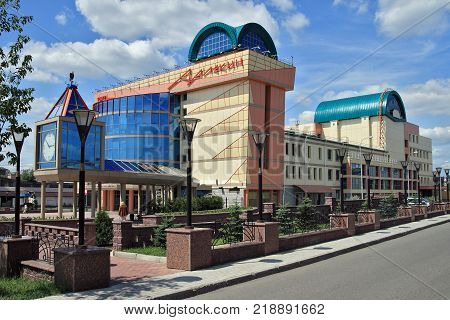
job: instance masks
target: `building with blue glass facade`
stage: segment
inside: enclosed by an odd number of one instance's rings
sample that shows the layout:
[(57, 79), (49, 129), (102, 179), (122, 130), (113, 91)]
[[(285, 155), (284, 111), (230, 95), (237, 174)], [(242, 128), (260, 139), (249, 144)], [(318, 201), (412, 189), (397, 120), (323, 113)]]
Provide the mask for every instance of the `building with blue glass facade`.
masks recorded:
[(94, 108), (99, 114), (96, 120), (105, 122), (105, 158), (109, 159), (145, 163), (180, 168), (180, 128), (179, 124), (180, 112), (180, 96), (164, 92), (158, 93), (133, 95), (101, 101), (94, 104)]

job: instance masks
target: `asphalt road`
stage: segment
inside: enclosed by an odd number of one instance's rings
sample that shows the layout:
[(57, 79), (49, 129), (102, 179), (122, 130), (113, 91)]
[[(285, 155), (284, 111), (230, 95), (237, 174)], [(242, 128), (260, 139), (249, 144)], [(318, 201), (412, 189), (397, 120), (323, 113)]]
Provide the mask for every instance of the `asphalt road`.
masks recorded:
[(221, 289), (202, 295), (197, 296), (191, 299), (249, 299), (253, 300), (262, 299), (372, 299), (450, 299), (450, 222), (373, 246), (339, 256), (310, 265)]

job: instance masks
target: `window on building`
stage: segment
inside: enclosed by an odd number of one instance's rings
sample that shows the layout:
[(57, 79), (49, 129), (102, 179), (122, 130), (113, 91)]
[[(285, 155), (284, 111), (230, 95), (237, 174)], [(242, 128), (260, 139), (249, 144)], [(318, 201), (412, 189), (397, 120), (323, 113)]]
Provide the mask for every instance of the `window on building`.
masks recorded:
[(295, 156), (295, 144), (292, 144), (292, 156)]
[(318, 172), (319, 174), (319, 180), (322, 180), (322, 168), (319, 168)]
[(308, 180), (311, 180), (311, 168), (308, 168)]
[(307, 154), (308, 158), (311, 158), (311, 146), (308, 146), (307, 149)]
[(332, 150), (331, 149), (327, 149), (327, 158), (330, 162), (332, 159)]
[(322, 158), (322, 148), (319, 147), (318, 150), (318, 159), (321, 160)]
[(302, 155), (302, 147), (300, 143), (298, 146), (298, 152), (297, 153), (298, 157), (301, 157)]
[(373, 177), (377, 176), (377, 170), (375, 166), (370, 166), (369, 169), (369, 174), (372, 178)]
[(332, 169), (328, 169), (328, 180), (331, 181), (332, 179)]
[(294, 166), (292, 166), (292, 178), (295, 179), (295, 175), (296, 167)]
[(302, 167), (298, 167), (298, 179), (301, 179), (301, 175)]
[(352, 169), (352, 175), (361, 175), (361, 164), (352, 163), (351, 165)]
[(317, 168), (313, 168), (313, 177), (315, 181), (317, 178)]
[(285, 149), (286, 155), (289, 155), (289, 145), (287, 142), (285, 145)]
[(289, 178), (289, 166), (286, 166), (285, 173), (286, 178)]
[(338, 170), (335, 171), (336, 176), (336, 180), (339, 180), (340, 175), (340, 171)]
[(381, 177), (389, 177), (389, 171), (390, 169), (386, 167), (381, 167), (380, 169)]
[(352, 178), (352, 189), (361, 189), (361, 179), (359, 178)]
[(401, 169), (395, 168), (393, 168), (393, 177), (396, 178), (401, 178)]

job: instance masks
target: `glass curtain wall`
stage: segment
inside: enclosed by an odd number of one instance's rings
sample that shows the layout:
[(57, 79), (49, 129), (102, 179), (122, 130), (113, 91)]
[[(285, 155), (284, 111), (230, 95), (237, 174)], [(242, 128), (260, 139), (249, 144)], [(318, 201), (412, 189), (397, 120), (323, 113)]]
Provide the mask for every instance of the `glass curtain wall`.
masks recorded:
[(180, 112), (180, 96), (167, 93), (150, 94), (130, 96), (99, 102), (94, 105), (94, 109), (99, 112), (98, 120), (106, 122), (105, 141), (105, 159), (131, 161), (164, 165), (179, 168), (180, 162), (180, 128), (179, 124)]

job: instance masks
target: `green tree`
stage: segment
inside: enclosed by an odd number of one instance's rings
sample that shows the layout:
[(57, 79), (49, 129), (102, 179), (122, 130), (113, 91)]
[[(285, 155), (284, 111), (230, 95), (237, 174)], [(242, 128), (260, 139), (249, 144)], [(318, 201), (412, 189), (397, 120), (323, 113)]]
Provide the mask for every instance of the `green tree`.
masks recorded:
[(35, 176), (34, 175), (34, 171), (31, 169), (26, 169), (21, 171), (21, 179), (23, 182), (27, 182), (31, 183), (36, 182)]
[(397, 199), (394, 198), (393, 194), (390, 194), (388, 197), (384, 198), (380, 201), (379, 208), (381, 212), (383, 218), (392, 218), (396, 216), (397, 214), (397, 210), (399, 205)]
[(98, 214), (95, 219), (96, 231), (96, 239), (97, 245), (102, 246), (110, 245), (112, 243), (113, 237), (113, 225), (111, 219), (106, 211), (102, 210), (98, 213)]
[(274, 217), (277, 222), (279, 222), (280, 233), (285, 235), (291, 233), (293, 228), (293, 223), (292, 218), (293, 218), (289, 211), (286, 207), (285, 205), (281, 205), (280, 208), (277, 209)]
[(175, 227), (175, 218), (174, 216), (169, 214), (165, 214), (163, 217), (161, 224), (158, 225), (155, 229), (153, 240), (153, 244), (156, 246), (161, 247), (166, 247), (166, 233), (165, 231), (166, 229)]
[(230, 208), (230, 211), (226, 220), (226, 221), (220, 230), (225, 242), (228, 243), (238, 242), (242, 241), (243, 234), (243, 230), (242, 221), (239, 216), (242, 212), (241, 208), (235, 204), (234, 206)]
[[(8, 127), (20, 132), (28, 133), (32, 130), (27, 127), (25, 123), (19, 123), (18, 116), (29, 111), (31, 107), (30, 104), (33, 100), (32, 94), (35, 89), (29, 88), (22, 88), (21, 83), (28, 73), (32, 72), (32, 68), (31, 63), (32, 59), (31, 55), (22, 55), (22, 51), (26, 43), (30, 41), (29, 37), (23, 34), (23, 27), (32, 20), (32, 16), (22, 16), (17, 13), (20, 8), (20, 0), (0, 0), (0, 36), (4, 36), (8, 34), (13, 36), (16, 39), (6, 46), (0, 48), (0, 120), (0, 161), (4, 160), (4, 156), (2, 153), (4, 147), (9, 144), (10, 138), (10, 134)], [(13, 165), (16, 161), (16, 155), (8, 151), (7, 156)]]
[(297, 225), (299, 230), (303, 232), (311, 230), (315, 230), (317, 228), (318, 224), (315, 218), (315, 213), (314, 208), (313, 208), (311, 199), (307, 197), (305, 197), (298, 207), (298, 212)]

